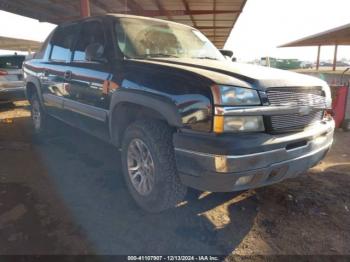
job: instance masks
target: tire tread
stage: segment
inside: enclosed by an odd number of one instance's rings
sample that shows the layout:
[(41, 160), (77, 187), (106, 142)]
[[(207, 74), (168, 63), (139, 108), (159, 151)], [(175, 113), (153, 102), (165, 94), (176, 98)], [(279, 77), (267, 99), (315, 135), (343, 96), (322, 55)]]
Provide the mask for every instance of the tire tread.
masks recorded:
[[(152, 206), (145, 206), (144, 203), (140, 203), (139, 199), (134, 197), (137, 202), (145, 209), (152, 212), (159, 212), (173, 207), (184, 199), (187, 189), (181, 182), (177, 172), (172, 140), (173, 130), (163, 121), (145, 119), (143, 120), (138, 120), (132, 124), (126, 129), (125, 136), (133, 132), (131, 130), (139, 129), (146, 135), (146, 139), (151, 143), (156, 152), (155, 153), (159, 163), (159, 172), (162, 177), (163, 182), (162, 185), (162, 199), (158, 198)], [(123, 152), (127, 148), (123, 140)], [(127, 173), (127, 170), (123, 171)]]

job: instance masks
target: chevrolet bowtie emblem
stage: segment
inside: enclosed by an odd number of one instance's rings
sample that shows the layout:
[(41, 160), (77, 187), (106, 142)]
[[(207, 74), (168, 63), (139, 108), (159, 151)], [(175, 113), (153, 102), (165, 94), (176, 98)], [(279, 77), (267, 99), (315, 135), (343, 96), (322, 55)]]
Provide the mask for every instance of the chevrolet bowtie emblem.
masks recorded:
[(299, 109), (298, 115), (299, 114), (301, 116), (305, 116), (310, 114), (312, 110), (310, 107), (302, 107), (300, 108)]

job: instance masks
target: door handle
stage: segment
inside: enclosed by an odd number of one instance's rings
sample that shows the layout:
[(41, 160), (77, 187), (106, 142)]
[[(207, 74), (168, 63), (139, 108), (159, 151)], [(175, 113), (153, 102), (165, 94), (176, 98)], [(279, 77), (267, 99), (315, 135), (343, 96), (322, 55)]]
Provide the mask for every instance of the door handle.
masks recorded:
[(48, 78), (49, 74), (49, 72), (46, 68), (45, 70), (43, 70), (42, 74), (40, 74), (39, 78), (44, 80)]
[(70, 80), (72, 76), (72, 72), (68, 70), (69, 71), (65, 71), (64, 74), (64, 79), (66, 80)]

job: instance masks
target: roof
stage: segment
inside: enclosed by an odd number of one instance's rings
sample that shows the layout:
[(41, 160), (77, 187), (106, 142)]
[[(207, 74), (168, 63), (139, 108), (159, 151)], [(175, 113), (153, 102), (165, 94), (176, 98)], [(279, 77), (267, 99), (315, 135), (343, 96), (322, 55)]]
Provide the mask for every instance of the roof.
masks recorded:
[[(201, 31), (219, 48), (223, 47), (233, 27), (244, 7), (247, 0), (145, 0), (90, 0), (91, 15), (102, 15), (108, 13), (121, 13), (139, 15), (169, 20), (195, 27)], [(24, 4), (22, 0), (0, 0), (0, 9), (6, 11), (33, 18), (41, 21), (59, 24), (66, 21), (78, 19), (80, 16), (80, 0), (46, 0), (44, 4), (42, 0), (26, 0)]]
[(5, 37), (1, 37), (0, 35), (0, 49), (8, 50), (21, 51), (29, 51), (27, 50), (35, 51), (39, 50), (41, 46), (41, 43), (36, 41), (20, 39)]
[(329, 30), (313, 35), (294, 41), (280, 46), (278, 47), (287, 47), (310, 46), (333, 45), (350, 45), (350, 24), (347, 24), (342, 26)]
[(25, 58), (26, 56), (25, 55), (13, 54), (8, 54), (6, 55), (0, 55), (0, 58), (7, 58), (18, 57)]

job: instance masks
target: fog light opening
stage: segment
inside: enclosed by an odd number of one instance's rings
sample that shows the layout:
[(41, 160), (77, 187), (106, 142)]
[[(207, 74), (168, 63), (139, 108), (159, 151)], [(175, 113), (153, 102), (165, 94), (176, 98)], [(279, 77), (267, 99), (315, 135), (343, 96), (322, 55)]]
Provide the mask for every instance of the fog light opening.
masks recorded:
[(235, 184), (235, 186), (241, 186), (245, 185), (249, 183), (253, 180), (254, 176), (255, 175), (249, 175), (247, 176), (243, 176), (238, 179)]

